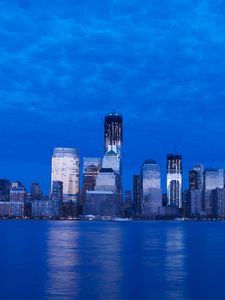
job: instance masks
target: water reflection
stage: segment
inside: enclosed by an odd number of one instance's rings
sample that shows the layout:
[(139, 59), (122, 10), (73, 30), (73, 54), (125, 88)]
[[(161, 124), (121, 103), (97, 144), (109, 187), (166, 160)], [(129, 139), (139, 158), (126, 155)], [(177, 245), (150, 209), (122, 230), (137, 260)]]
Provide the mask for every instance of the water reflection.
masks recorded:
[(184, 294), (184, 287), (185, 281), (187, 276), (185, 268), (185, 250), (184, 233), (184, 229), (181, 225), (180, 227), (171, 227), (167, 229), (166, 234), (166, 241), (165, 245), (166, 249), (165, 265), (165, 269), (164, 273), (166, 277), (167, 297), (169, 299), (185, 299)]
[(46, 299), (97, 299), (101, 300), (128, 299), (187, 299), (187, 294), (185, 297), (187, 278), (187, 268), (185, 264), (186, 259), (187, 247), (184, 235), (184, 227), (177, 224), (145, 223), (131, 224), (128, 226), (121, 224), (94, 222), (90, 223), (82, 222), (78, 223), (70, 222), (61, 222), (49, 224), (48, 237), (48, 250), (47, 261), (48, 279), (46, 285)]
[(82, 238), (82, 264), (85, 268), (85, 272), (82, 272), (82, 287), (81, 296), (87, 299), (120, 299), (121, 291), (121, 254), (120, 256), (121, 248), (121, 229), (114, 225), (103, 226), (103, 224), (97, 223), (93, 223), (92, 228), (93, 229), (85, 230), (85, 234)]
[(99, 222), (90, 224), (86, 223), (77, 224), (68, 222), (60, 222), (49, 227), (47, 242), (48, 253), (47, 258), (48, 279), (46, 285), (46, 299), (101, 299), (121, 299), (121, 254), (121, 229), (115, 225), (103, 227)]
[(59, 223), (58, 225), (49, 226), (48, 236), (47, 243), (47, 267), (48, 273), (47, 288), (47, 292), (46, 299), (62, 299), (64, 300), (69, 299), (75, 299), (79, 292), (79, 288), (80, 280), (78, 272), (77, 273), (76, 268), (79, 264), (79, 254), (78, 250), (79, 238), (79, 231), (70, 224)]

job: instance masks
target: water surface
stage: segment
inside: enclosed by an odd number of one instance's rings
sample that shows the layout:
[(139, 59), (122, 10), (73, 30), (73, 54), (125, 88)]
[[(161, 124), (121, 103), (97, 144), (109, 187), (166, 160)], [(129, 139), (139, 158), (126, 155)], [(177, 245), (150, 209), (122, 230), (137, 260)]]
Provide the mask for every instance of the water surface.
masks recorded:
[(65, 221), (0, 221), (1, 256), (0, 254), (0, 299), (55, 299), (59, 300), (76, 299), (171, 299), (225, 299), (225, 222), (178, 222), (174, 221), (130, 222), (87, 222)]

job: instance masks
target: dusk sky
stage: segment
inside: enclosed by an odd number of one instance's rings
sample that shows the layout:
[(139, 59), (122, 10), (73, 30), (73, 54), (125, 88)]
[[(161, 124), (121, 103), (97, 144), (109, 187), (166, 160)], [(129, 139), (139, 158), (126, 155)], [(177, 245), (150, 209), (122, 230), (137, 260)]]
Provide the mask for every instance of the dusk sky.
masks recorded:
[(183, 156), (185, 186), (187, 182), (187, 173), (194, 163), (201, 162), (206, 166), (225, 167), (225, 157), (225, 16), (225, 2), (221, 0), (114, 0), (48, 0), (4, 1), (0, 2), (0, 94), (1, 118), (0, 177), (22, 181), (29, 190), (32, 181), (37, 180), (47, 194), (50, 184), (51, 155), (54, 147), (75, 147), (80, 149), (81, 156), (103, 156), (103, 129), (104, 115), (113, 112), (122, 113), (124, 121), (123, 167), (125, 189), (132, 189), (132, 175), (139, 172), (144, 159), (153, 158), (159, 162), (163, 176), (163, 188), (165, 188), (166, 154), (176, 148)]

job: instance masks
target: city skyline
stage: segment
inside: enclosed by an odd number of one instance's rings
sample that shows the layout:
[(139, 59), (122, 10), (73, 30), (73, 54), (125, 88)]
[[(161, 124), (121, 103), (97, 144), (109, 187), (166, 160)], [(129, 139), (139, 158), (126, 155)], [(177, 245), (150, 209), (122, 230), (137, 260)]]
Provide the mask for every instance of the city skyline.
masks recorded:
[[(51, 192), (51, 187), (54, 180), (58, 180), (63, 176), (69, 177), (69, 173), (73, 173), (76, 192), (74, 194), (75, 198), (82, 190), (83, 181), (82, 170), (84, 167), (84, 159), (89, 158), (82, 154), (79, 147), (61, 147), (54, 147), (52, 150), (53, 155), (51, 155), (50, 160), (51, 161), (48, 172), (49, 174), (45, 177), (49, 177), (49, 182), (47, 183), (42, 180), (38, 181), (43, 191), (46, 196)], [(196, 171), (201, 165), (203, 166), (202, 162), (192, 162), (189, 169), (184, 170), (183, 165), (185, 161), (182, 154), (175, 149), (173, 153), (164, 153), (164, 167), (159, 163), (160, 173), (160, 187), (163, 193), (168, 193), (168, 170), (168, 157), (173, 156), (181, 160), (181, 174), (179, 203), (181, 202), (181, 191), (187, 189), (190, 184), (190, 172), (198, 172)], [(148, 156), (151, 158), (146, 158), (135, 172), (129, 175), (129, 180), (130, 184), (128, 185), (126, 180), (123, 179), (123, 184), (124, 186), (123, 191), (128, 190), (132, 191), (133, 187), (133, 175), (137, 174), (141, 174), (142, 165), (149, 160), (155, 161), (155, 157)], [(110, 157), (105, 161), (108, 155), (104, 156), (106, 146), (105, 142), (106, 130), (103, 123), (102, 131), (102, 135), (104, 135), (102, 145), (103, 149), (99, 158), (92, 155), (89, 156), (90, 159), (98, 159), (102, 161), (102, 163), (107, 165), (107, 161)], [(121, 155), (122, 145), (122, 138), (119, 144), (119, 148), (114, 144), (108, 148), (108, 153), (116, 151)], [(215, 166), (210, 165), (205, 165), (206, 170), (223, 171), (222, 164)], [(119, 164), (116, 168), (120, 169), (122, 165), (123, 173), (126, 173), (126, 167), (123, 162), (127, 157), (123, 157), (119, 162), (118, 158), (121, 156), (119, 154), (117, 159)], [(111, 118), (114, 116), (121, 118), (121, 125), (123, 116), (115, 112), (105, 115), (105, 124), (107, 124), (107, 117)], [(68, 174), (60, 175), (59, 169), (66, 165), (71, 169)], [(10, 177), (6, 178), (13, 182), (18, 180), (24, 183), (27, 188), (26, 182), (21, 180), (22, 175), (20, 178)], [(38, 180), (32, 178), (32, 174), (29, 174), (31, 184), (28, 186), (30, 186)], [(64, 154), (65, 153), (68, 161), (63, 162), (61, 161)], [(53, 168), (58, 175), (53, 176)], [(70, 162), (72, 162), (74, 156), (74, 162), (70, 167)], [(138, 154), (135, 159), (139, 159)], [(109, 164), (111, 164), (112, 160), (109, 160)], [(93, 149), (93, 153), (95, 153), (95, 149)], [(125, 125), (123, 121), (123, 127)], [(124, 130), (122, 126), (122, 130)]]
[[(116, 146), (117, 135), (115, 135), (116, 139), (115, 140), (111, 139), (112, 145), (108, 144), (107, 148), (105, 142), (103, 144), (102, 156), (96, 157), (92, 155), (88, 157), (83, 156), (79, 147), (53, 147), (50, 161), (51, 161), (49, 170), (50, 178), (50, 183), (47, 192), (43, 189), (42, 181), (38, 182), (34, 179), (31, 179), (31, 191), (34, 185), (41, 185), (41, 189), (44, 194), (47, 195), (51, 194), (52, 186), (54, 181), (62, 181), (65, 192), (63, 192), (64, 196), (72, 195), (75, 200), (79, 194), (82, 198), (83, 181), (89, 166), (97, 168), (97, 164), (103, 168), (109, 168), (113, 165), (113, 170), (120, 175), (121, 168), (126, 171), (122, 162), (126, 157), (122, 157), (122, 137), (119, 143), (119, 147)], [(154, 158), (145, 159), (139, 167), (139, 170), (132, 174), (130, 174), (130, 180), (132, 183), (128, 188), (123, 180), (122, 185), (124, 185), (123, 191), (128, 190), (133, 191), (133, 176), (138, 173), (140, 177), (143, 171), (143, 167), (145, 164), (156, 165), (159, 172), (159, 177), (151, 180), (158, 182), (158, 187), (164, 194), (167, 193), (168, 197), (168, 201), (171, 205), (173, 203), (180, 206), (182, 194), (181, 196), (182, 191), (189, 189), (203, 189), (203, 182), (201, 176), (206, 177), (206, 190), (207, 188), (207, 176), (211, 176), (210, 183), (212, 186), (222, 188), (224, 182), (221, 176), (224, 176), (225, 169), (221, 167), (213, 167), (210, 165), (204, 165), (201, 163), (192, 162), (191, 167), (186, 173), (183, 170), (184, 159), (182, 153), (178, 153), (177, 149), (175, 149), (174, 153), (167, 153), (164, 157), (166, 166), (165, 170)], [(109, 116), (110, 122), (112, 122), (114, 116), (120, 120), (121, 133), (123, 130), (122, 115), (114, 112), (105, 115), (105, 124), (102, 129), (105, 141), (106, 141), (106, 128)], [(21, 178), (14, 179), (1, 177), (6, 181), (17, 182), (22, 181)], [(173, 200), (170, 200), (170, 191), (171, 187), (174, 192)], [(170, 187), (171, 181), (174, 181), (175, 185)], [(117, 128), (117, 123), (112, 124)], [(113, 132), (112, 127), (109, 131)], [(216, 176), (220, 176), (218, 180)], [(94, 185), (90, 181), (89, 184)], [(217, 186), (216, 182), (220, 182)], [(28, 187), (25, 183), (24, 187)], [(148, 185), (153, 184), (149, 182)], [(138, 160), (138, 155), (136, 157)], [(95, 172), (97, 176), (96, 169)]]

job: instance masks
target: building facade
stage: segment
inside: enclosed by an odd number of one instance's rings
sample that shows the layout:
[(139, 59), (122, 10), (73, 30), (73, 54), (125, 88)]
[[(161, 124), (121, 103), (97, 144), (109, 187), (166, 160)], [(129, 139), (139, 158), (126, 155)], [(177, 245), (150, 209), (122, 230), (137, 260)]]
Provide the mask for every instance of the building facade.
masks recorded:
[(116, 113), (109, 113), (111, 114), (105, 116), (104, 127), (104, 143), (105, 153), (110, 151), (111, 150), (112, 150), (118, 154), (121, 159), (122, 152), (123, 132), (123, 123), (122, 116)]
[(42, 198), (42, 194), (40, 186), (37, 182), (33, 182), (31, 186), (30, 195), (30, 200), (32, 201), (37, 200), (41, 200)]
[(26, 199), (26, 190), (24, 186), (23, 186), (21, 182), (17, 181), (11, 183), (10, 192), (10, 202), (20, 202), (24, 203)]
[(10, 195), (10, 181), (6, 179), (0, 179), (0, 201), (9, 201)]
[(134, 175), (133, 178), (133, 199), (134, 213), (137, 215), (141, 214), (141, 180), (140, 175)]
[(102, 161), (101, 158), (93, 157), (84, 157), (83, 160), (83, 186), (82, 190), (84, 194), (87, 190), (92, 191), (93, 191), (96, 183), (96, 178), (101, 168)]
[(80, 164), (79, 153), (77, 149), (73, 148), (54, 148), (54, 152), (52, 158), (51, 184), (51, 191), (52, 189), (54, 181), (59, 181), (63, 182), (63, 201), (77, 200), (79, 192), (79, 182), (80, 168)]
[(167, 189), (168, 205), (171, 206), (176, 206), (180, 208), (182, 208), (182, 156), (177, 154), (168, 154), (167, 157)]
[(96, 179), (96, 183), (94, 191), (87, 191), (86, 196), (84, 208), (84, 214), (87, 215), (114, 217), (120, 214), (120, 202), (118, 198), (118, 175), (114, 172), (112, 168), (102, 168), (99, 173)]
[(204, 174), (205, 186), (205, 190), (212, 190), (218, 188), (224, 188), (224, 170), (222, 169), (209, 168), (205, 170)]
[(160, 209), (162, 206), (162, 196), (161, 185), (160, 166), (155, 162), (157, 161), (149, 159), (151, 160), (146, 160), (142, 166), (141, 173), (141, 188), (142, 194), (141, 209), (142, 215), (147, 216), (158, 216), (159, 214)]

